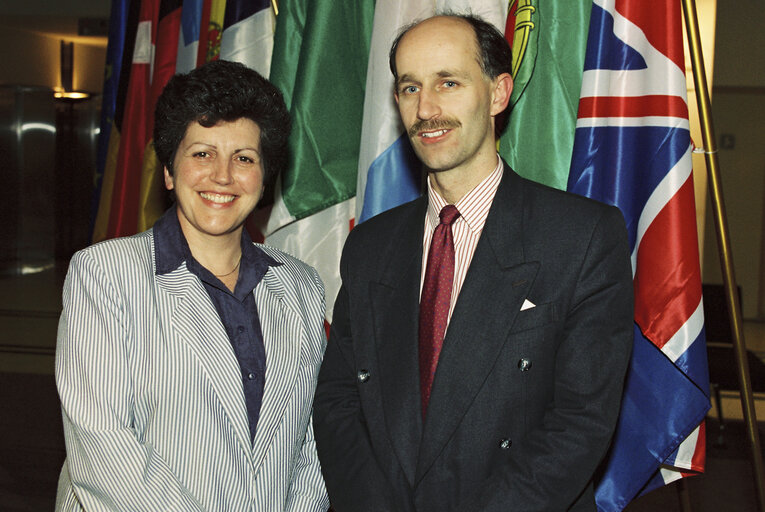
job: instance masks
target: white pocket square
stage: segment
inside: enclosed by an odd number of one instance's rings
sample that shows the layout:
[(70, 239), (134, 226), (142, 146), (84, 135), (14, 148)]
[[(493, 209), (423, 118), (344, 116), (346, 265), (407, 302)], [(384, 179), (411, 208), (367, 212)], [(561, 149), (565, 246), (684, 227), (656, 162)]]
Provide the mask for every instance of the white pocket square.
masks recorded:
[(520, 311), (523, 311), (536, 307), (536, 305), (527, 299), (525, 299), (520, 309)]

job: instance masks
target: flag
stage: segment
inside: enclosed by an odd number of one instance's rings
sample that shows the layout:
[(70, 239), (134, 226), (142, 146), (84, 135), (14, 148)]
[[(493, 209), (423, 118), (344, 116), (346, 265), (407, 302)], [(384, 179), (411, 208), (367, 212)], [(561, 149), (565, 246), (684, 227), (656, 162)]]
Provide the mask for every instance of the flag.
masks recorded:
[[(181, 25), (181, 8), (182, 0), (160, 0), (154, 56), (149, 98), (146, 108), (145, 117), (150, 138), (153, 131), (155, 106), (160, 94), (171, 77), (175, 74)], [(149, 139), (144, 149), (140, 188), (138, 198), (137, 223), (136, 231), (140, 232), (150, 228), (168, 207), (167, 198), (164, 186), (163, 167), (159, 161), (153, 146), (153, 139)]]
[(133, 58), (141, 11), (141, 0), (133, 0), (128, 3), (127, 19), (124, 33), (117, 33), (116, 37), (124, 36), (122, 58), (119, 65), (120, 69), (114, 108), (114, 121), (111, 129), (108, 134), (103, 131), (100, 135), (99, 144), (105, 144), (107, 148), (101, 185), (98, 206), (92, 234), (92, 241), (97, 242), (108, 238), (109, 222), (112, 205), (112, 200), (118, 165), (119, 149), (121, 144), (123, 124), (133, 63)]
[[(276, 29), (270, 79), (282, 92), (291, 114), (290, 163), (276, 187), (272, 209), (259, 212), (260, 229), (266, 235), (266, 242), (290, 253), (316, 267), (325, 283), (328, 303), (332, 304), (339, 287), (339, 257), (354, 217), (354, 200), (366, 70), (374, 4), (373, 0), (351, 0), (328, 2), (313, 2), (302, 0), (281, 4)], [(331, 319), (331, 306), (326, 316)]]
[(226, 4), (223, 29), (221, 40), (220, 59), (239, 62), (267, 77), (269, 73), (273, 46), (273, 41), (275, 26), (275, 17), (271, 8), (271, 0), (228, 0)]
[(400, 28), (415, 20), (430, 17), (434, 11), (433, 1), (396, 0), (378, 3), (375, 8), (371, 47), (366, 79), (366, 94), (364, 102), (364, 113), (359, 154), (356, 201), (356, 210), (359, 223), (381, 212), (420, 196), (421, 164), (414, 153), (407, 137), (393, 97), (394, 83), (388, 64), (388, 52)]
[(568, 0), (564, 2), (547, 2), (536, 0), (512, 0), (505, 35), (512, 42), (514, 86), (509, 107), (511, 111), (508, 125), (500, 138), (499, 153), (515, 171), (526, 178), (560, 189), (565, 189), (571, 160), (577, 111), (592, 0)]
[(225, 15), (226, 0), (203, 0), (198, 44), (197, 67), (207, 62), (218, 59), (220, 51), (221, 38)]
[(100, 127), (96, 164), (96, 174), (94, 182), (94, 191), (91, 208), (91, 234), (93, 233), (98, 211), (98, 207), (106, 164), (109, 153), (109, 144), (111, 133), (114, 128), (118, 93), (124, 46), (128, 26), (129, 0), (112, 0), (109, 24), (109, 32), (102, 99)]
[(708, 381), (691, 156), (691, 145), (685, 82), (680, 3), (673, 0), (655, 0), (649, 9), (639, 0), (594, 0), (592, 10), (568, 190), (620, 207), (626, 221), (632, 255), (635, 296), (634, 346), (616, 433), (596, 495), (599, 511), (621, 510), (636, 496), (681, 477), (703, 471), (705, 451), (703, 421), (709, 406)]
[(159, 0), (142, 0), (139, 21), (136, 32), (129, 83), (124, 107), (123, 128), (121, 135), (108, 221), (107, 238), (134, 234), (137, 230), (138, 210), (138, 200), (141, 183), (144, 150), (150, 138), (151, 127), (147, 119), (149, 105), (154, 48), (159, 10)]
[(183, 0), (181, 16), (181, 24), (176, 62), (176, 71), (179, 73), (186, 73), (192, 70), (196, 67), (200, 34), (200, 29), (202, 17), (203, 0)]

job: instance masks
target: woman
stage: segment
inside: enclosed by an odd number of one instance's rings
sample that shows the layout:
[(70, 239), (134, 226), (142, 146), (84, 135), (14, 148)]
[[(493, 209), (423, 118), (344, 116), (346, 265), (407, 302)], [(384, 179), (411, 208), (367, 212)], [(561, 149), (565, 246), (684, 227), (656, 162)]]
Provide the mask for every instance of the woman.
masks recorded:
[(56, 379), (62, 405), (67, 454), (59, 482), (56, 510), (237, 511), (326, 511), (328, 503), (314, 444), (310, 409), (318, 370), (325, 346), (323, 285), (315, 270), (274, 248), (253, 244), (243, 225), (262, 195), (265, 182), (270, 182), (285, 163), (290, 119), (279, 91), (259, 74), (237, 63), (218, 61), (171, 79), (158, 101), (155, 115), (154, 146), (164, 169), (165, 186), (174, 193), (176, 203), (148, 232), (91, 246), (73, 256), (64, 288), (64, 305), (59, 328), (56, 361)]

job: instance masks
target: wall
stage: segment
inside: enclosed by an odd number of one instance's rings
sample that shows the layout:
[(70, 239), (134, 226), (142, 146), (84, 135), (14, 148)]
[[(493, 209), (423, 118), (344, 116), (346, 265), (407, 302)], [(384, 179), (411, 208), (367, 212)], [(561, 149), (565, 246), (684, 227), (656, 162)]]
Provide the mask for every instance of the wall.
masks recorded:
[(49, 87), (60, 86), (59, 71), (60, 50), (59, 41), (33, 32), (4, 27), (0, 34), (0, 61), (4, 62), (0, 69), (0, 83)]
[[(0, 60), (3, 64), (0, 68), (0, 83), (41, 86), (51, 88), (60, 87), (60, 39), (30, 30), (4, 27), (0, 31)], [(77, 90), (82, 90), (94, 93), (100, 93), (102, 89), (104, 68), (106, 59), (106, 46), (74, 42), (74, 66), (73, 87)]]
[(19, 1), (11, 1), (3, 2), (4, 5), (0, 5), (0, 14), (5, 15), (21, 15), (38, 17), (42, 15), (61, 17), (75, 16), (88, 17), (108, 17), (109, 15), (111, 2), (107, 0), (68, 0), (53, 2), (49, 0), (23, 0)]
[[(715, 69), (712, 105), (712, 113), (717, 140), (723, 192), (729, 227), (735, 274), (742, 291), (743, 318), (765, 321), (765, 254), (763, 250), (765, 225), (763, 215), (765, 200), (765, 78), (765, 61), (758, 50), (765, 45), (765, 13), (759, 0), (718, 0)], [(707, 206), (706, 218), (703, 273), (705, 282), (722, 283), (722, 278), (711, 206)]]
[[(707, 91), (711, 92), (713, 81), (717, 0), (696, 0), (697, 20), (705, 71)], [(707, 198), (707, 167), (704, 153), (693, 152), (692, 158), (699, 250), (700, 257), (703, 263)], [(686, 28), (683, 24), (684, 36), (685, 69), (687, 88), (687, 96), (691, 133), (691, 137), (696, 147), (702, 146), (702, 140), (700, 120), (694, 73), (688, 40)]]

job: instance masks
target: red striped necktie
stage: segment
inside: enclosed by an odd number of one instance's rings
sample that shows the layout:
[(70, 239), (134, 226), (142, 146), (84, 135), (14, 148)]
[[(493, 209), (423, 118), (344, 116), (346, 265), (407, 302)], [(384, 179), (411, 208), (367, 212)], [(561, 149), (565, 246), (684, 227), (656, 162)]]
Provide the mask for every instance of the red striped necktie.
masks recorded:
[(447, 325), (455, 266), (455, 258), (454, 243), (451, 226), (460, 214), (455, 206), (447, 205), (440, 212), (440, 223), (434, 231), (428, 255), (426, 270), (420, 302), (419, 331), (419, 355), (420, 385), (423, 419), (425, 416), (430, 396), (433, 380)]

